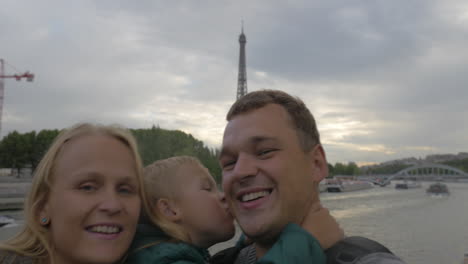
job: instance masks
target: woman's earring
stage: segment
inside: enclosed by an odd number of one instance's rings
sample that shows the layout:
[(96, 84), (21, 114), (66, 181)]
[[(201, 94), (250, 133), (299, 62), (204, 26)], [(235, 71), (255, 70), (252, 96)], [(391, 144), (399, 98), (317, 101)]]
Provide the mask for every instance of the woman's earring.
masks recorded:
[(41, 218), (41, 224), (43, 225), (47, 225), (49, 221), (50, 220), (46, 217), (42, 217), (44, 218)]

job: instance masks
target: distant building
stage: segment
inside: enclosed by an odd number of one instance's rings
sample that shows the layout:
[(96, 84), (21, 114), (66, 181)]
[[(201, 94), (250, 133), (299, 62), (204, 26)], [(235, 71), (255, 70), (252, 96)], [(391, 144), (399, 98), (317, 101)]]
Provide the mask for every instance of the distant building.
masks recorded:
[(434, 163), (438, 163), (456, 160), (468, 159), (468, 153), (464, 152), (461, 152), (457, 154), (435, 154), (426, 156), (426, 160), (429, 162)]

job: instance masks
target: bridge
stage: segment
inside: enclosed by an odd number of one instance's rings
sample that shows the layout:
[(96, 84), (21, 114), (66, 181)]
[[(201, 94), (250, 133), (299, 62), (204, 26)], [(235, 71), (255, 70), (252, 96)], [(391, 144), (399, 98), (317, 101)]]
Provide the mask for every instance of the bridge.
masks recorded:
[(369, 181), (377, 185), (385, 186), (385, 185), (389, 184), (391, 180), (405, 180), (403, 179), (413, 180), (436, 181), (436, 180), (449, 181), (459, 181), (468, 182), (468, 173), (456, 168), (447, 165), (432, 163), (422, 163), (402, 170), (392, 175), (387, 175), (361, 176), (357, 177), (361, 180)]
[(396, 179), (402, 179), (425, 180), (444, 180), (457, 181), (461, 180), (464, 181), (468, 181), (468, 173), (456, 168), (447, 165), (432, 163), (423, 163), (409, 167), (398, 172), (386, 178), (381, 184), (388, 184), (391, 180)]

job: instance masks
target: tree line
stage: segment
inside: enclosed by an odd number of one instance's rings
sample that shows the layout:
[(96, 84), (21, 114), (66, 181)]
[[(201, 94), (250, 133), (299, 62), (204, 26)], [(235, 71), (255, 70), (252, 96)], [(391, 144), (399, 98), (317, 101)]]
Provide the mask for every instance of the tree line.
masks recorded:
[(459, 160), (455, 160), (443, 162), (442, 164), (450, 166), (455, 167), (465, 172), (468, 172), (468, 159), (461, 159)]
[(42, 130), (39, 132), (33, 131), (25, 133), (21, 133), (14, 131), (5, 136), (0, 142), (0, 167), (7, 168), (11, 168), (16, 170), (18, 176), (21, 169), (27, 167), (35, 169), (42, 157), (45, 153), (54, 139), (59, 134), (59, 130)]
[(356, 176), (361, 174), (361, 170), (355, 162), (348, 162), (347, 164), (338, 162), (333, 165), (329, 163), (328, 166), (329, 172), (329, 176), (327, 177), (332, 177), (336, 175), (345, 175)]
[[(168, 130), (153, 126), (152, 128), (146, 129), (129, 129), (136, 139), (141, 157), (145, 166), (157, 160), (180, 155), (185, 155), (197, 157), (203, 165), (207, 167), (217, 182), (220, 182), (221, 170), (217, 160), (218, 150), (207, 147), (202, 141), (195, 139), (192, 135), (176, 130)], [(14, 131), (5, 136), (0, 142), (0, 168), (13, 168), (18, 176), (22, 168), (30, 168), (34, 170), (53, 141), (60, 131), (56, 129), (54, 130), (42, 130), (38, 132), (34, 131), (25, 133), (21, 133)]]
[[(168, 158), (174, 156), (185, 155), (197, 157), (208, 169), (218, 183), (221, 182), (221, 169), (219, 165), (217, 157), (219, 153), (219, 149), (213, 149), (205, 146), (203, 142), (195, 138), (191, 135), (178, 130), (168, 130), (153, 126), (147, 129), (130, 129), (137, 141), (141, 157), (145, 166), (157, 160)], [(33, 131), (25, 133), (21, 133), (14, 131), (5, 136), (0, 142), (0, 168), (11, 168), (15, 169), (18, 176), (21, 169), (27, 167), (34, 170), (45, 153), (53, 141), (60, 131), (56, 129), (50, 130)], [(390, 174), (393, 174), (410, 166), (409, 165), (395, 164), (373, 168), (360, 168), (355, 162), (343, 163), (338, 162), (334, 165), (328, 164), (330, 178), (336, 175)], [(468, 159), (445, 162), (444, 164), (458, 168), (464, 171), (468, 172)]]

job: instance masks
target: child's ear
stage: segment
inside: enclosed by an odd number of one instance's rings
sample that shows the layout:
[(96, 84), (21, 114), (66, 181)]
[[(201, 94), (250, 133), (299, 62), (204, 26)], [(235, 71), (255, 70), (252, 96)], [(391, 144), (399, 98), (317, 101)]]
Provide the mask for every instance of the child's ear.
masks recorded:
[(180, 210), (174, 202), (170, 200), (165, 198), (162, 198), (157, 201), (157, 210), (159, 210), (162, 214), (164, 216), (169, 220), (173, 222), (177, 222), (181, 220), (181, 214)]

